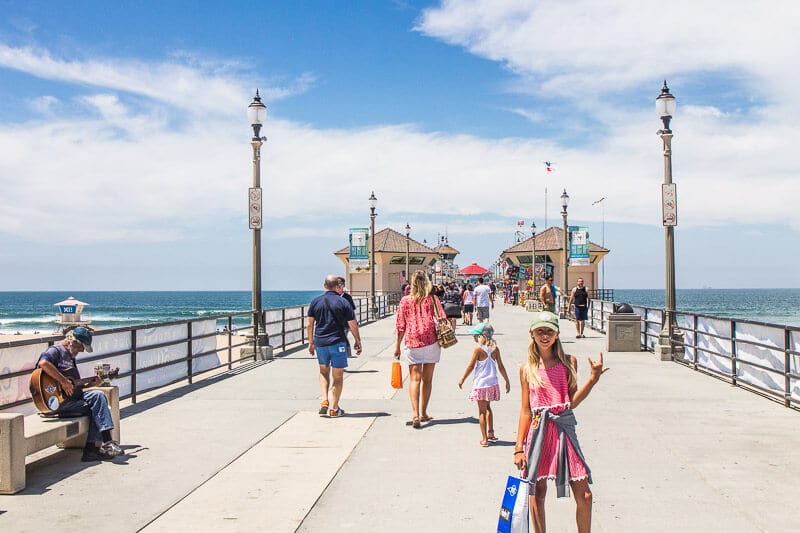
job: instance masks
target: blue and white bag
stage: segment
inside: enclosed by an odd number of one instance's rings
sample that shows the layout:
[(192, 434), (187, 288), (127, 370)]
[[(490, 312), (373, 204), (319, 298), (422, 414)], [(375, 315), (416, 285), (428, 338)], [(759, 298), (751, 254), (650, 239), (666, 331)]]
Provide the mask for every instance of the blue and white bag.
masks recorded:
[(520, 477), (513, 476), (509, 476), (506, 485), (501, 506), (497, 530), (498, 533), (529, 533), (529, 483), (520, 473)]

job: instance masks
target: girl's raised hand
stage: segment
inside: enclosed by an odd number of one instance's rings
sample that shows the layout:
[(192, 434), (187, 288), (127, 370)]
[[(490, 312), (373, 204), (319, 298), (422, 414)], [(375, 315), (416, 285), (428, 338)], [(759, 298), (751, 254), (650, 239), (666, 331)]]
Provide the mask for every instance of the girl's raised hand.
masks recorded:
[(603, 354), (604, 353), (600, 352), (599, 361), (593, 361), (590, 357), (588, 360), (590, 367), (591, 376), (591, 380), (596, 383), (599, 379), (602, 374), (609, 370), (609, 368), (603, 368)]

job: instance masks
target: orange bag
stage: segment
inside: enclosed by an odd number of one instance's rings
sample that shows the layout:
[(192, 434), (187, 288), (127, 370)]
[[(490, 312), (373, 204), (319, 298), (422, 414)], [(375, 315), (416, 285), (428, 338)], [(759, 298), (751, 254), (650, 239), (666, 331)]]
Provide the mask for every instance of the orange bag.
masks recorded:
[(402, 371), (401, 364), (399, 361), (395, 361), (392, 363), (391, 382), (391, 386), (395, 389), (401, 389), (403, 380), (402, 375)]

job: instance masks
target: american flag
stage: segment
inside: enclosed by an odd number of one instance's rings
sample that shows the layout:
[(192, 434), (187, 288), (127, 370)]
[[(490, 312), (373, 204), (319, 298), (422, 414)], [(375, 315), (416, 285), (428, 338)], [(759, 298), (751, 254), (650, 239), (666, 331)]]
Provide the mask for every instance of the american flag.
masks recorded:
[(546, 172), (551, 172), (554, 170), (553, 165), (555, 165), (555, 162), (548, 161), (544, 161)]

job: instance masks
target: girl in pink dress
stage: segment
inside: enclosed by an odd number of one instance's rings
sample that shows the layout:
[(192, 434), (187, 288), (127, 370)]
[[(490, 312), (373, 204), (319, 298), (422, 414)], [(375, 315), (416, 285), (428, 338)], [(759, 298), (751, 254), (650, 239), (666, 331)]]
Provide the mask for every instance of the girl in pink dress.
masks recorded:
[(527, 362), (520, 367), (522, 396), (517, 439), (514, 454), (514, 463), (518, 468), (527, 470), (527, 477), (530, 482), (530, 510), (535, 533), (545, 532), (545, 498), (548, 479), (555, 480), (558, 490), (557, 497), (568, 496), (571, 487), (576, 503), (577, 531), (581, 533), (591, 531), (592, 494), (589, 488), (591, 473), (582, 454), (575, 430), (575, 418), (572, 410), (584, 400), (607, 368), (603, 368), (603, 356), (601, 352), (598, 362), (589, 358), (590, 378), (579, 390), (577, 384), (577, 359), (565, 354), (560, 342), (558, 316), (545, 310), (535, 316), (530, 326), (531, 343), (529, 347)]

